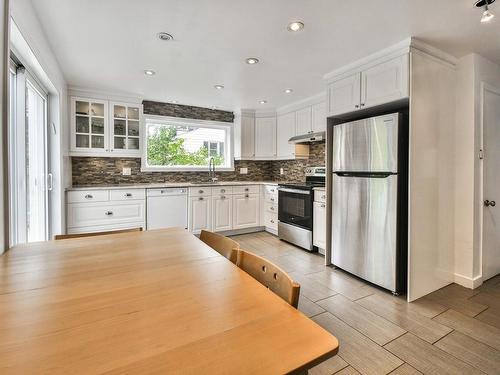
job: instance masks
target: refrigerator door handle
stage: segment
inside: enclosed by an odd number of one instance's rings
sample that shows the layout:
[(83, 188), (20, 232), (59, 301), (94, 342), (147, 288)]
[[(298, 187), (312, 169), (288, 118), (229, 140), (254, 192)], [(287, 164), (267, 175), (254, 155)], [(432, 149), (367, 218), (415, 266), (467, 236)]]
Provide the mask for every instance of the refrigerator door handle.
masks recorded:
[(371, 178), (387, 178), (391, 176), (392, 175), (396, 175), (396, 173), (386, 172), (334, 172), (337, 176), (342, 177), (350, 177)]

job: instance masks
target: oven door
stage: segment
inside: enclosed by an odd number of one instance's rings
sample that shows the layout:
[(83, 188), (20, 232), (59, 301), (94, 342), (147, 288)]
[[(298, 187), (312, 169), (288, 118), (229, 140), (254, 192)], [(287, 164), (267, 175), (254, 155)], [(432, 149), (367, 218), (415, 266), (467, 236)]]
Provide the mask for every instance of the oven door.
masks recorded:
[(313, 203), (312, 195), (312, 191), (308, 190), (296, 189), (281, 187), (278, 190), (279, 203), (278, 208), (278, 221), (303, 228), (308, 230), (312, 230), (312, 215), (313, 211), (312, 207)]

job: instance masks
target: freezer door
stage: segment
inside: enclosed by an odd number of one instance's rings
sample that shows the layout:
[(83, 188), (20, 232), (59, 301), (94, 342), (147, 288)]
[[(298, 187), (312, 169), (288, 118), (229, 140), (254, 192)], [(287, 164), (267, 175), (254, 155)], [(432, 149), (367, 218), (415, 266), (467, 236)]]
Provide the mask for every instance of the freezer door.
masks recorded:
[(334, 174), (333, 178), (332, 249), (332, 263), (337, 266), (366, 280), (392, 291), (396, 291), (397, 195), (397, 175), (388, 175), (376, 178), (339, 176)]
[(334, 126), (333, 167), (333, 171), (360, 172), (398, 172), (398, 122), (399, 114), (397, 113), (338, 125)]

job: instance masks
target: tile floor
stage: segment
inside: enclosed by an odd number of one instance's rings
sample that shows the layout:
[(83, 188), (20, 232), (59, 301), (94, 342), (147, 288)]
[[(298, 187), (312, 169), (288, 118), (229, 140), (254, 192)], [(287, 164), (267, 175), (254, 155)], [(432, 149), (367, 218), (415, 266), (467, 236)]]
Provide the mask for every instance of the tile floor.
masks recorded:
[(340, 341), (339, 354), (309, 371), (311, 375), (338, 374), (500, 374), (500, 275), (488, 281), (475, 291), (453, 284), (410, 304), (406, 302), (404, 296), (395, 297), (390, 293), (370, 285), (340, 270), (324, 266), (324, 258), (317, 254), (312, 254), (280, 240), (270, 234), (262, 232), (233, 237), (243, 248), (268, 258), (286, 271), (302, 285), (299, 308), (303, 313), (334, 334)]

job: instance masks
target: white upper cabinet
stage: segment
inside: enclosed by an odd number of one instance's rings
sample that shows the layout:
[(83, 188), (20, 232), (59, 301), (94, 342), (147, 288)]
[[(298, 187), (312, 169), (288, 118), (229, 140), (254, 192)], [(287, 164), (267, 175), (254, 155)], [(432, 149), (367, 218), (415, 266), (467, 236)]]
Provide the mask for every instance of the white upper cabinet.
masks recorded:
[(141, 116), (141, 106), (137, 104), (117, 103), (89, 98), (71, 97), (71, 155), (78, 156), (125, 156), (136, 157), (140, 156)]
[(288, 142), (288, 140), (296, 134), (295, 130), (296, 118), (295, 112), (291, 112), (277, 117), (277, 159), (291, 159), (295, 158), (295, 145)]
[(356, 73), (354, 74), (331, 83), (328, 88), (328, 94), (329, 114), (340, 114), (354, 111), (360, 107), (361, 87), (360, 85), (361, 81), (361, 73)]
[(383, 62), (378, 62), (364, 68), (342, 78), (334, 79), (328, 86), (328, 112), (330, 116), (337, 115), (350, 112), (395, 101), (401, 99), (409, 97), (409, 54), (407, 53)]
[(312, 107), (312, 131), (315, 132), (321, 132), (326, 131), (326, 105), (325, 101), (320, 103), (314, 104)]
[(386, 103), (403, 98), (408, 96), (409, 84), (409, 54), (404, 55), (373, 67), (366, 70), (361, 73), (361, 107), (368, 107)]
[(138, 105), (134, 105), (123, 103), (110, 102), (110, 139), (111, 143), (109, 148), (112, 152), (129, 155), (136, 154), (140, 157), (140, 108)]
[(275, 158), (277, 153), (276, 148), (276, 117), (274, 116), (272, 117), (257, 117), (255, 120), (255, 158), (258, 159), (267, 159), (267, 160)]
[(307, 107), (296, 111), (296, 134), (298, 135), (302, 135), (312, 133), (312, 110), (311, 105)]
[(254, 114), (242, 114), (240, 120), (235, 123), (234, 131), (235, 149), (235, 155), (234, 155), (236, 159), (253, 159), (255, 156), (255, 118)]
[(106, 101), (83, 98), (71, 97), (71, 151), (90, 154), (97, 153), (104, 153), (109, 151), (108, 126), (108, 104)]

